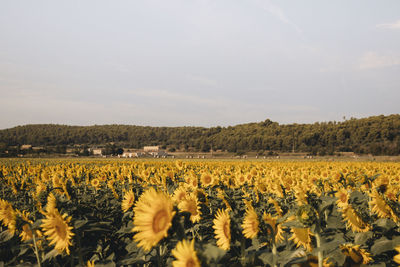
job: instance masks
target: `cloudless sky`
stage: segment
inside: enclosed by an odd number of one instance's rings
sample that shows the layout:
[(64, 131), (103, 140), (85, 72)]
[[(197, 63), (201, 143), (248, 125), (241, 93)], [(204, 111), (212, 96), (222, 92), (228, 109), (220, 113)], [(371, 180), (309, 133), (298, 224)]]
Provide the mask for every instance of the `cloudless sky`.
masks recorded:
[(269, 1), (265, 0), (120, 0), (116, 1), (94, 0), (81, 1), (3, 0), (0, 4), (0, 129), (26, 124), (49, 123), (76, 125), (111, 124), (125, 124), (159, 126), (223, 126), (262, 121), (268, 118), (279, 123), (310, 123), (318, 121), (342, 121), (344, 116), (357, 118), (383, 114), (387, 115), (400, 113), (400, 1), (340, 0)]

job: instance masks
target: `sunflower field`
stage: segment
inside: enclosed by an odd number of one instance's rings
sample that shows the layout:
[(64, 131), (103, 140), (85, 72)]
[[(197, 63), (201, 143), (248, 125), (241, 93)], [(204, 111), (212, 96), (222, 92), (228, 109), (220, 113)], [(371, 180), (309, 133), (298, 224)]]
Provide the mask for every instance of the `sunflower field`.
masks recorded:
[(397, 266), (400, 261), (400, 163), (378, 162), (322, 162), (244, 161), (146, 160), (2, 159), (0, 163), (0, 266), (192, 266)]

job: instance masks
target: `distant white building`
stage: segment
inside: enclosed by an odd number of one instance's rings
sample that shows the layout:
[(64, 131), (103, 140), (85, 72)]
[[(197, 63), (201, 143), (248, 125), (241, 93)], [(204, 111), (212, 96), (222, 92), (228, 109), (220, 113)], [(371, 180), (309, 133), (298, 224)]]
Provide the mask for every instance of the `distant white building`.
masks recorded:
[(89, 151), (90, 152), (95, 156), (102, 156), (102, 149), (98, 148), (90, 148)]
[(32, 148), (32, 145), (26, 144), (25, 145), (21, 145), (20, 149), (23, 150), (28, 150)]
[(124, 149), (124, 151), (122, 155), (120, 155), (124, 158), (129, 158), (138, 157), (138, 155), (136, 151), (132, 149)]
[(155, 152), (150, 152), (148, 153), (154, 157), (165, 157), (169, 155), (164, 151), (162, 150)]
[(159, 150), (159, 146), (144, 146), (143, 151), (146, 152), (158, 152)]

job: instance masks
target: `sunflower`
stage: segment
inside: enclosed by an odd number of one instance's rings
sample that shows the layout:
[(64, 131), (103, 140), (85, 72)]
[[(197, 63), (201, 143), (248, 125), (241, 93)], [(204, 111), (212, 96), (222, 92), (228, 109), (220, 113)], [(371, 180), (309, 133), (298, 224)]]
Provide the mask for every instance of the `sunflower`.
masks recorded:
[(224, 191), (225, 190), (223, 190), (219, 188), (217, 188), (217, 197), (222, 200), (225, 205), (226, 208), (228, 212), (233, 209), (231, 207), (231, 206), (228, 201), (227, 201), (225, 197), (226, 195)]
[(303, 205), (299, 207), (296, 213), (297, 217), (297, 220), (303, 224), (304, 226), (309, 227), (316, 222), (318, 216), (314, 208), (310, 205)]
[(253, 207), (248, 207), (250, 208), (246, 209), (246, 213), (242, 224), (243, 232), (244, 236), (247, 238), (251, 239), (257, 236), (257, 235), (259, 231), (259, 223), (257, 214)]
[(250, 195), (243, 191), (243, 203), (245, 204), (246, 210), (249, 209), (253, 208), (252, 203), (252, 201), (246, 199), (246, 198), (250, 198)]
[(289, 240), (293, 240), (297, 247), (303, 246), (307, 251), (312, 251), (311, 241), (311, 237), (312, 233), (311, 234), (310, 228), (292, 228), (291, 231), (293, 233), (292, 237), (289, 238)]
[(22, 230), (20, 234), (21, 239), (24, 243), (24, 241), (28, 241), (32, 239), (33, 237), (33, 231), (32, 233), (31, 226), (27, 223), (22, 226)]
[(53, 188), (62, 188), (62, 183), (63, 183), (58, 174), (54, 174), (52, 178)]
[(282, 216), (282, 212), (283, 214), (281, 207), (280, 207), (278, 202), (275, 199), (269, 198), (268, 203), (272, 203), (276, 212), (279, 216)]
[(343, 209), (342, 214), (343, 217), (346, 222), (346, 226), (347, 228), (351, 228), (354, 232), (366, 232), (370, 230), (370, 228), (368, 224), (364, 222), (360, 216), (357, 213), (351, 206), (352, 205), (349, 205)]
[(185, 166), (185, 164), (180, 160), (179, 160), (175, 162), (175, 166), (176, 166), (178, 170), (183, 170)]
[(95, 178), (90, 181), (90, 182), (93, 187), (97, 190), (100, 188), (100, 183), (99, 179)]
[(387, 191), (385, 192), (385, 196), (392, 201), (396, 201), (398, 200), (397, 195), (397, 189), (396, 189), (393, 187), (389, 187)]
[(217, 241), (217, 246), (224, 250), (229, 250), (230, 248), (231, 233), (230, 224), (230, 218), (228, 213), (227, 210), (221, 210), (221, 209), (217, 211), (217, 215), (213, 221), (214, 224), (213, 227)]
[[(30, 214), (28, 213), (29, 212), (16, 210), (16, 216), (15, 223), (13, 227), (16, 230), (20, 233), (19, 236), (20, 236), (22, 241), (28, 241), (32, 239), (33, 237), (33, 233), (31, 229), (31, 225), (33, 224), (33, 221), (29, 219)], [(39, 230), (35, 230), (35, 235), (41, 237), (42, 235), (40, 231)]]
[(255, 187), (259, 193), (264, 194), (262, 193), (267, 193), (268, 191), (268, 189), (265, 183), (262, 179), (259, 178), (256, 183), (256, 186)]
[(57, 205), (58, 201), (56, 196), (52, 193), (50, 193), (47, 198), (47, 204), (45, 208), (45, 211), (48, 213), (55, 212), (53, 211), (57, 210)]
[(275, 242), (277, 243), (284, 240), (283, 233), (283, 229), (280, 223), (277, 226), (277, 221), (278, 217), (277, 216), (273, 216), (264, 212), (263, 217), (263, 221), (268, 224), (270, 225), (274, 232), (275, 236)]
[(365, 249), (361, 249), (359, 245), (347, 244), (343, 244), (345, 245), (340, 245), (339, 247), (344, 255), (345, 255), (352, 260), (351, 261), (355, 264), (367, 264), (372, 261), (371, 254), (366, 251)]
[(186, 211), (191, 213), (190, 220), (194, 223), (199, 222), (201, 218), (201, 214), (200, 207), (199, 205), (197, 196), (194, 194), (190, 194), (189, 196), (178, 204), (178, 208), (182, 211)]
[(395, 255), (393, 259), (396, 263), (400, 265), (400, 246), (396, 246), (398, 247), (395, 247), (395, 249), (398, 254)]
[(201, 176), (201, 182), (204, 187), (212, 186), (214, 182), (214, 178), (213, 175), (212, 175), (208, 173), (203, 173)]
[(47, 213), (46, 218), (42, 220), (42, 224), (41, 226), (48, 240), (50, 240), (50, 245), (55, 245), (55, 249), (57, 249), (60, 253), (64, 251), (69, 255), (70, 252), (68, 247), (72, 244), (71, 240), (74, 235), (72, 231), (73, 227), (69, 226), (71, 219), (66, 213), (62, 215), (56, 209), (51, 213)]
[(345, 208), (348, 204), (348, 199), (349, 201), (350, 196), (347, 190), (343, 188), (341, 188), (335, 193), (335, 197), (339, 198), (338, 199), (336, 202), (337, 206), (341, 209)]
[(173, 210), (173, 201), (168, 194), (161, 192), (157, 192), (154, 188), (150, 188), (141, 195), (134, 208), (134, 227), (131, 231), (137, 232), (134, 237), (134, 241), (138, 242), (138, 246), (143, 248), (147, 252), (162, 239), (167, 236), (167, 231), (172, 225), (171, 221), (175, 213)]
[(176, 188), (172, 197), (172, 198), (176, 204), (180, 203), (182, 201), (187, 198), (188, 194), (186, 188), (183, 186), (178, 186), (180, 187)]
[(189, 184), (192, 189), (197, 189), (198, 187), (198, 178), (195, 176), (191, 176), (190, 181), (190, 183)]
[(246, 182), (246, 178), (245, 175), (239, 172), (240, 173), (238, 173), (234, 176), (235, 178), (236, 184), (240, 186), (241, 185), (242, 185)]
[(300, 205), (304, 205), (308, 203), (306, 193), (303, 188), (303, 187), (299, 185), (295, 187), (294, 188), (294, 189), (296, 200), (299, 206)]
[(369, 202), (369, 204), (373, 213), (374, 213), (380, 218), (391, 218), (391, 215), (392, 211), (390, 207), (385, 201), (383, 197), (376, 191), (368, 195), (372, 198), (371, 199)]
[(171, 251), (172, 255), (178, 260), (173, 261), (172, 264), (173, 267), (199, 267), (201, 266), (196, 254), (196, 252), (194, 248), (194, 239), (190, 242), (186, 240), (181, 240), (183, 241), (178, 242), (175, 248)]
[(124, 194), (124, 199), (122, 200), (122, 204), (121, 204), (123, 212), (126, 212), (133, 206), (135, 198), (134, 194), (132, 190), (132, 189), (130, 190)]
[(35, 190), (35, 197), (38, 198), (39, 198), (40, 194), (45, 191), (47, 190), (47, 186), (42, 182), (41, 181), (36, 185)]
[(11, 226), (15, 224), (16, 214), (12, 206), (8, 201), (0, 199), (0, 220), (2, 223), (4, 225), (8, 227), (10, 232), (13, 234), (14, 234), (14, 228)]

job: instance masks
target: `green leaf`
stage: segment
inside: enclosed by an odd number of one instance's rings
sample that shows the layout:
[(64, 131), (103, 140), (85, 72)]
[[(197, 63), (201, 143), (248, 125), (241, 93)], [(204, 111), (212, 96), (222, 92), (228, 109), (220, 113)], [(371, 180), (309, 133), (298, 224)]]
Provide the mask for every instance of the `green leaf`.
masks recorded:
[(341, 217), (337, 216), (329, 216), (327, 222), (326, 220), (327, 226), (327, 228), (337, 229), (338, 228), (344, 228), (345, 226), (344, 222), (343, 222)]
[(6, 242), (12, 238), (14, 236), (7, 230), (6, 230), (0, 233), (0, 243), (2, 243)]
[(365, 244), (367, 240), (373, 237), (373, 232), (372, 232), (368, 231), (370, 232), (358, 233), (355, 235), (354, 243), (357, 245), (361, 245)]
[(104, 263), (100, 263), (96, 262), (95, 265), (97, 267), (114, 267), (116, 266), (115, 262), (111, 261), (105, 261)]
[(278, 263), (279, 263), (283, 266), (291, 266), (294, 264), (298, 263), (302, 263), (306, 261), (307, 259), (306, 255), (305, 257), (306, 252), (301, 248), (298, 249), (294, 251), (289, 251), (285, 250), (279, 253)]
[(328, 207), (332, 205), (336, 202), (336, 198), (326, 196), (321, 198), (322, 202), (321, 206), (319, 208), (319, 213), (321, 214), (325, 209), (330, 208)]
[(392, 220), (381, 218), (376, 221), (376, 224), (377, 226), (382, 228), (386, 230), (387, 231), (388, 231), (396, 227), (396, 222), (395, 224)]
[(125, 212), (122, 218), (122, 220), (126, 219), (127, 218), (131, 219), (133, 216), (133, 212), (132, 211), (129, 211)]
[(125, 248), (129, 254), (130, 253), (135, 252), (139, 250), (138, 246), (137, 248), (136, 242), (132, 241), (132, 242), (128, 244)]
[(389, 251), (394, 249), (393, 242), (392, 240), (386, 240), (388, 239), (382, 240), (383, 238), (379, 240), (381, 240), (382, 241), (377, 241), (371, 248), (371, 253), (375, 255), (378, 255), (384, 252)]
[(392, 239), (393, 245), (394, 247), (400, 245), (400, 236), (398, 236)]
[(221, 249), (218, 247), (210, 243), (206, 245), (204, 250), (203, 252), (204, 256), (213, 261), (214, 261), (218, 262), (226, 253), (226, 251)]
[(29, 246), (26, 246), (22, 247), (18, 255), (18, 256), (22, 256), (23, 255), (29, 250), (30, 250), (30, 247)]
[(88, 220), (76, 220), (74, 223), (74, 229), (78, 229), (87, 224), (88, 222)]
[(43, 261), (51, 260), (52, 259), (58, 255), (59, 255), (59, 254), (58, 250), (54, 249), (53, 249), (44, 256)]
[(260, 243), (258, 238), (256, 237), (252, 239), (252, 246), (247, 249), (251, 250), (250, 249), (258, 250), (260, 247), (261, 243)]
[(283, 216), (278, 218), (277, 220), (277, 224), (279, 224), (285, 222), (290, 216), (295, 215), (295, 213), (290, 211), (290, 212), (287, 213)]
[(37, 220), (31, 225), (31, 229), (33, 230), (37, 230), (40, 229), (41, 223), (42, 225), (42, 220), (40, 219), (38, 220)]
[(118, 266), (125, 265), (131, 265), (136, 264), (136, 266), (143, 266), (147, 263), (142, 259), (139, 259), (134, 257), (130, 257), (130, 258), (122, 260), (118, 262)]
[(339, 250), (341, 249), (336, 249), (324, 256), (327, 258), (329, 258), (337, 263), (338, 266), (343, 266), (344, 263), (346, 259), (346, 256)]
[(318, 249), (313, 249), (316, 251), (321, 250), (325, 252), (329, 252), (334, 250), (338, 248), (340, 244), (343, 244), (344, 242), (344, 240), (337, 240), (335, 239), (334, 241), (328, 242), (321, 245)]
[(100, 260), (100, 258), (98, 254), (96, 253), (97, 254), (93, 254), (93, 255), (90, 259), (90, 261), (95, 261)]
[(262, 260), (264, 264), (266, 264), (270, 265), (273, 261), (273, 256), (272, 252), (266, 252), (261, 254), (257, 257)]
[(113, 252), (105, 259), (110, 260), (114, 260), (115, 258), (115, 253)]

